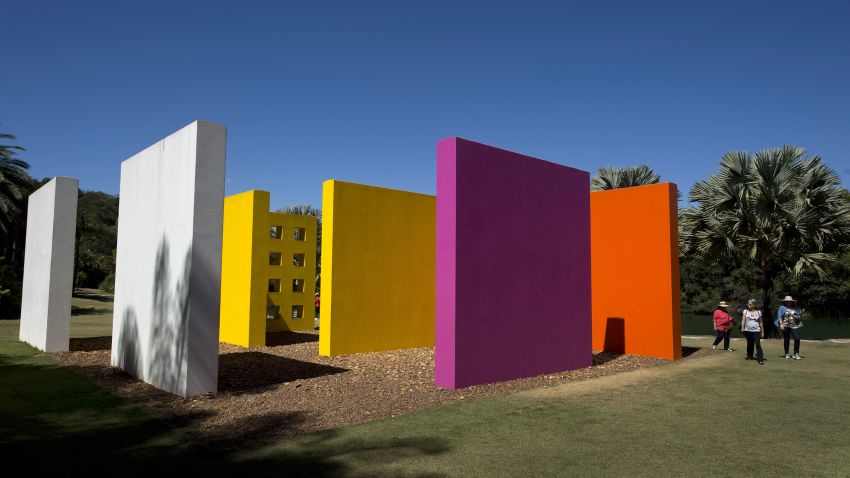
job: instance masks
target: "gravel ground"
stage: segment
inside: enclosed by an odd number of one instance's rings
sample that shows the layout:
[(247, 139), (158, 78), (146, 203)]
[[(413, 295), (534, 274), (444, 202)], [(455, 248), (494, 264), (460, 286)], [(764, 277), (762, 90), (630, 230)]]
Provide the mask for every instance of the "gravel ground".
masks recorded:
[[(318, 356), (318, 333), (288, 333), (269, 334), (268, 346), (248, 349), (220, 343), (219, 390), (217, 394), (184, 399), (161, 391), (110, 366), (110, 338), (71, 339), (71, 352), (52, 354), (59, 362), (134, 403), (169, 425), (214, 449), (224, 449), (242, 445), (247, 440), (254, 444), (313, 431), (329, 429), (394, 416), (461, 400), (509, 393), (577, 381), (665, 363), (662, 359), (600, 352), (594, 353), (594, 365), (584, 369), (456, 390), (444, 390), (433, 386), (434, 348), (422, 348), (335, 357)], [(711, 350), (687, 349), (688, 359), (710, 354)]]

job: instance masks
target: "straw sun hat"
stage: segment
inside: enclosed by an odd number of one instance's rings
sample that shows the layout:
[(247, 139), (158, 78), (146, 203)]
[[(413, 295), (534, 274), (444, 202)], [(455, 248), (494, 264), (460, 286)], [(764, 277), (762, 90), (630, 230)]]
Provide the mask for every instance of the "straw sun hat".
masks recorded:
[(725, 301), (721, 301), (718, 305), (718, 307), (729, 307), (729, 304)]
[(783, 302), (797, 302), (790, 296), (786, 295), (782, 301)]

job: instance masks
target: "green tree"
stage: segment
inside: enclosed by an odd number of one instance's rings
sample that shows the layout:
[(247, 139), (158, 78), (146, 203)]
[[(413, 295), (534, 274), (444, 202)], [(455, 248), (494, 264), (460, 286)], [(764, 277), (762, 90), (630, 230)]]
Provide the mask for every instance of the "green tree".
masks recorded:
[[(13, 264), (19, 262), (22, 243), (21, 231), (26, 229), (20, 227), (25, 221), (26, 199), (33, 189), (33, 182), (27, 171), (30, 166), (27, 162), (17, 157), (17, 153), (25, 151), (23, 147), (13, 144), (0, 144), (0, 230), (6, 255)], [(0, 141), (15, 141), (17, 137), (6, 133), (0, 133)]]
[(3, 317), (18, 317), (20, 306), (20, 293), (23, 270), (23, 251), (25, 239), (27, 198), (34, 188), (34, 183), (28, 174), (29, 164), (16, 156), (25, 150), (22, 146), (8, 143), (16, 141), (16, 137), (6, 133), (0, 133), (0, 312)]
[(321, 276), (321, 250), (322, 228), (322, 213), (321, 209), (315, 208), (308, 204), (297, 204), (278, 208), (276, 212), (291, 214), (310, 216), (316, 217), (317, 223), (316, 248), (316, 292), (320, 292)]
[(591, 191), (599, 191), (654, 184), (660, 183), (660, 176), (653, 169), (645, 165), (632, 166), (620, 168), (616, 167), (607, 167), (599, 168), (595, 176), (592, 177), (590, 187)]
[[(759, 285), (765, 315), (772, 316), (771, 305), (775, 280), (784, 270), (798, 277), (807, 272), (825, 277), (825, 266), (836, 258), (850, 237), (850, 208), (836, 173), (825, 165), (819, 156), (804, 157), (806, 151), (793, 145), (756, 152), (731, 152), (721, 158), (719, 171), (706, 180), (697, 182), (690, 191), (689, 198), (697, 206), (683, 209), (680, 213), (680, 231), (683, 255), (725, 265), (724, 269), (733, 269), (747, 263), (752, 264), (754, 281)], [(765, 322), (769, 337), (778, 335), (770, 319)]]
[(76, 253), (75, 258), (75, 287), (86, 287), (91, 288), (100, 287), (103, 283), (109, 289), (109, 278), (114, 281), (115, 253), (117, 237), (118, 197), (99, 192), (91, 191), (80, 191), (78, 200)]

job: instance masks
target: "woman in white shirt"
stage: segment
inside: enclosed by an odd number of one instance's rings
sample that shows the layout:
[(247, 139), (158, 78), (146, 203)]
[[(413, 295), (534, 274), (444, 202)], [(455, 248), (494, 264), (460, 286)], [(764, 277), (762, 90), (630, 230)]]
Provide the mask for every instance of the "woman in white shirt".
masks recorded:
[(753, 360), (753, 349), (756, 349), (758, 364), (764, 365), (763, 352), (760, 342), (764, 330), (762, 316), (762, 312), (756, 308), (756, 300), (750, 299), (747, 304), (747, 308), (743, 312), (741, 331), (745, 335), (747, 343), (747, 360)]

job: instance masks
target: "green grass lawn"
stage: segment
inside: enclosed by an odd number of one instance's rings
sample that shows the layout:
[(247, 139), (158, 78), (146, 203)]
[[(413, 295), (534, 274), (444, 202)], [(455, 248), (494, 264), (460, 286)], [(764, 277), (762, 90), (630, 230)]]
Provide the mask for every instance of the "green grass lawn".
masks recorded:
[(113, 297), (109, 294), (93, 289), (78, 289), (72, 299), (71, 337), (85, 338), (92, 337), (111, 336), (112, 332)]
[[(53, 362), (49, 356), (17, 342), (17, 321), (0, 321), (0, 448), (5, 456), (55, 470), (117, 470), (134, 473), (190, 462), (204, 474), (247, 473), (260, 475), (323, 476), (683, 476), (692, 475), (782, 476), (847, 476), (850, 470), (850, 344), (803, 343), (804, 361), (782, 360), (781, 341), (766, 342), (767, 363), (763, 366), (743, 359), (743, 340), (734, 341), (736, 352), (718, 352), (711, 357), (688, 360), (629, 373), (515, 395), (474, 400), (356, 426), (307, 435), (259, 446), (247, 435), (241, 449), (213, 453), (147, 416), (136, 408)], [(688, 339), (686, 346), (710, 347), (710, 339)]]

